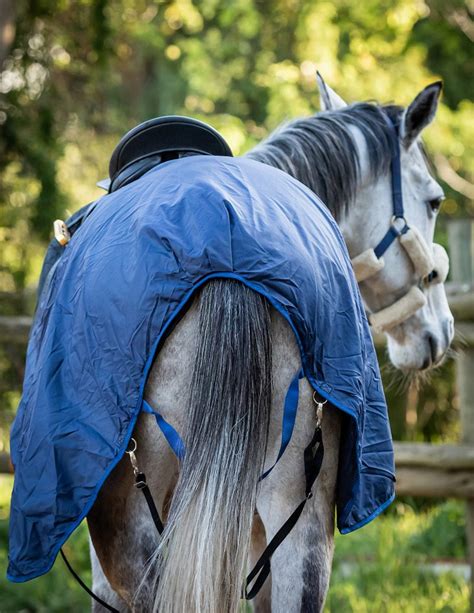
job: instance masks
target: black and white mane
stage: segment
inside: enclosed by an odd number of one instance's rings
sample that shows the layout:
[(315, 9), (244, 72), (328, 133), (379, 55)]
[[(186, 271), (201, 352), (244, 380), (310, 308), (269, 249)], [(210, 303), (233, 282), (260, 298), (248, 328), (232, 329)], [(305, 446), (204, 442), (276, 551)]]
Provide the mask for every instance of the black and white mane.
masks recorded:
[(359, 153), (355, 140), (354, 128), (361, 132), (366, 141), (368, 160), (371, 176), (375, 179), (389, 171), (391, 156), (391, 129), (382, 114), (384, 112), (394, 117), (401, 113), (401, 107), (390, 105), (382, 107), (372, 103), (358, 103), (339, 111), (322, 112), (307, 118), (297, 119), (284, 125), (271, 134), (268, 138), (246, 155), (251, 158), (278, 168), (293, 176), (317, 194), (328, 207), (338, 221), (354, 200), (360, 177), (360, 166)]

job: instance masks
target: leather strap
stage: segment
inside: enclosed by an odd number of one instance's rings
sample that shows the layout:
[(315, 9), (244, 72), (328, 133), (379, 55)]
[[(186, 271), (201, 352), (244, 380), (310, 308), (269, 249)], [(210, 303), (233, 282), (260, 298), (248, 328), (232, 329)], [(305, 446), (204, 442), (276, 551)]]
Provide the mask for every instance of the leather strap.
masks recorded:
[(80, 577), (72, 567), (61, 548), (60, 553), (65, 564), (68, 569), (72, 575), (85, 592), (92, 598), (102, 606), (109, 611), (113, 613), (120, 613), (117, 609), (107, 603), (98, 596), (84, 583)]
[(135, 485), (143, 494), (145, 498), (149, 511), (154, 523), (157, 530), (160, 535), (163, 533), (164, 527), (157, 508), (150, 490), (147, 484), (145, 473), (139, 472), (135, 477)]
[[(312, 496), (312, 488), (319, 474), (321, 468), (324, 455), (324, 449), (321, 428), (319, 424), (310, 443), (304, 450), (305, 490), (305, 497), (272, 539), (248, 576), (246, 581), (245, 596), (247, 600), (253, 599), (257, 594), (265, 582), (271, 570), (271, 557), (279, 546), (293, 529), (302, 513), (307, 502)], [(253, 586), (249, 589), (250, 584), (254, 581)]]

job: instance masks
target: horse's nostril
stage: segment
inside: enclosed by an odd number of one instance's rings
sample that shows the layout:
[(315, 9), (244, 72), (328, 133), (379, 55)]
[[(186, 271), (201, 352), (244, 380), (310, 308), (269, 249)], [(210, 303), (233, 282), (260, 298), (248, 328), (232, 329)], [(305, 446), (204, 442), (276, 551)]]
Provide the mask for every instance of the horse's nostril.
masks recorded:
[(428, 369), (430, 367), (431, 363), (430, 357), (426, 356), (424, 360), (422, 365), (421, 369), (424, 370)]
[(439, 346), (438, 340), (432, 334), (428, 334), (427, 336), (427, 340), (429, 347), (430, 352), (431, 362), (434, 363), (437, 361)]

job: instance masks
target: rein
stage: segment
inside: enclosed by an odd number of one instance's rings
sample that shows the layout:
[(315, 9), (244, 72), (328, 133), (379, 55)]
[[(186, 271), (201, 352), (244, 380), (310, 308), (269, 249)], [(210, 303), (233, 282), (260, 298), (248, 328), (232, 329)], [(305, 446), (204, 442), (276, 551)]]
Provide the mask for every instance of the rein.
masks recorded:
[(386, 331), (405, 321), (426, 304), (427, 300), (422, 288), (434, 283), (443, 283), (446, 279), (449, 268), (449, 260), (446, 252), (441, 245), (433, 243), (430, 247), (416, 228), (409, 226), (406, 220), (403, 201), (401, 167), (399, 123), (383, 111), (383, 116), (390, 129), (391, 153), (391, 181), (393, 214), (390, 226), (386, 233), (376, 246), (365, 251), (352, 259), (352, 263), (357, 282), (361, 282), (372, 277), (385, 267), (383, 256), (394, 241), (398, 240), (405, 250), (413, 266), (419, 282), (411, 287), (407, 293), (392, 304), (377, 312), (370, 313), (368, 317), (370, 324), (378, 331)]

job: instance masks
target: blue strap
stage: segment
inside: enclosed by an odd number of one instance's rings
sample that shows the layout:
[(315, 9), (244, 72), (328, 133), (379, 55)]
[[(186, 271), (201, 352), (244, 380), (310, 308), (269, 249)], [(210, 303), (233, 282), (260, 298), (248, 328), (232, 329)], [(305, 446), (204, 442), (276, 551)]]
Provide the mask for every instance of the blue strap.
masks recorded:
[[(286, 395), (283, 412), (281, 444), (277, 458), (275, 462), (260, 478), (261, 481), (271, 472), (285, 451), (291, 439), (296, 419), (299, 397), (299, 380), (303, 378), (304, 374), (301, 368), (291, 382)], [(158, 425), (171, 448), (180, 461), (183, 459), (185, 454), (185, 446), (178, 432), (156, 411), (149, 405), (146, 400), (143, 400), (142, 408), (144, 412), (154, 415)]]
[[(392, 195), (393, 217), (403, 219), (404, 217), (404, 211), (402, 191), (401, 166), (399, 136), (399, 127), (397, 122), (384, 112), (382, 112), (383, 117), (390, 128), (391, 156), (391, 179)], [(401, 230), (397, 230), (392, 224), (384, 236), (374, 249), (375, 255), (379, 258), (382, 256), (395, 239), (409, 229), (406, 223)]]
[(391, 139), (392, 143), (391, 174), (393, 213), (396, 218), (402, 218), (404, 215), (404, 211), (402, 191), (401, 167), (399, 134), (399, 128), (397, 123), (384, 113), (384, 118), (385, 116), (392, 130), (392, 135)]
[(377, 258), (381, 257), (392, 243), (397, 238), (402, 234), (405, 233), (409, 226), (406, 226), (400, 233), (392, 224), (389, 229), (382, 239), (374, 249), (374, 252)]
[(185, 446), (178, 432), (156, 411), (143, 399), (142, 408), (144, 412), (154, 415), (157, 423), (168, 443), (179, 460), (183, 460), (185, 453)]
[(281, 446), (276, 460), (272, 466), (261, 475), (260, 480), (262, 480), (268, 476), (282, 456), (290, 441), (294, 428), (298, 406), (299, 396), (299, 380), (303, 378), (304, 374), (302, 369), (300, 369), (291, 382), (286, 395), (284, 404), (282, 424)]

